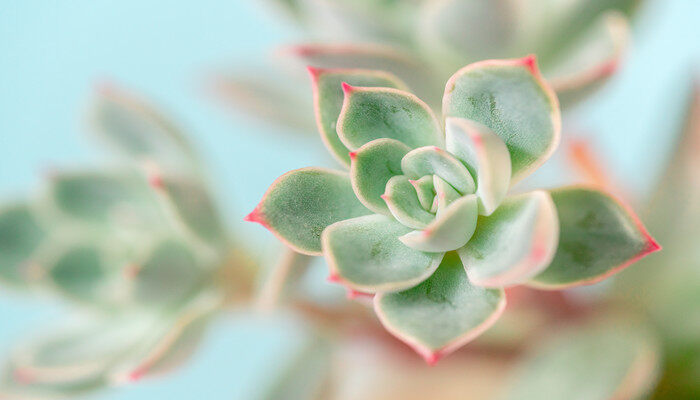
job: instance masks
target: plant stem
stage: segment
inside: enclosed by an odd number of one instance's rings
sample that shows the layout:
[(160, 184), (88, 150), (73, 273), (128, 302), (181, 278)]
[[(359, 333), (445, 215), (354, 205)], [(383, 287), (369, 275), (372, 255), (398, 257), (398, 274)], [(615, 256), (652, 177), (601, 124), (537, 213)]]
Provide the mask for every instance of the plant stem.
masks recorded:
[(313, 257), (298, 253), (290, 249), (285, 247), (278, 261), (266, 278), (261, 288), (256, 302), (257, 308), (263, 311), (268, 311), (275, 308), (282, 294), (289, 285), (291, 281), (295, 281), (306, 269), (310, 263)]

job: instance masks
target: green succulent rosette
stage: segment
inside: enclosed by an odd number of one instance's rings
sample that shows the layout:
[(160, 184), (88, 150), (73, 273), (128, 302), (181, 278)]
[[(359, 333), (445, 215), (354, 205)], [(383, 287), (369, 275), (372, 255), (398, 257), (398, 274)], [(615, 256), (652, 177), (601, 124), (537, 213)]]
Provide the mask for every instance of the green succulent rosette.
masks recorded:
[(413, 347), (431, 363), (480, 334), (498, 319), (506, 304), (503, 288), (523, 284), (548, 290), (598, 282), (659, 247), (631, 211), (609, 195), (593, 188), (573, 187), (513, 194), (511, 188), (545, 161), (555, 150), (560, 136), (560, 113), (556, 95), (542, 78), (532, 56), (520, 59), (483, 61), (463, 67), (447, 82), (442, 105), (444, 120), (439, 120), (425, 103), (406, 90), (402, 81), (383, 72), (310, 68), (318, 128), (327, 147), (349, 171), (304, 168), (287, 173), (274, 182), (247, 220), (261, 223), (296, 252), (324, 256), (330, 268), (330, 279), (346, 286), (349, 290), (374, 295), (374, 309), (386, 329)]

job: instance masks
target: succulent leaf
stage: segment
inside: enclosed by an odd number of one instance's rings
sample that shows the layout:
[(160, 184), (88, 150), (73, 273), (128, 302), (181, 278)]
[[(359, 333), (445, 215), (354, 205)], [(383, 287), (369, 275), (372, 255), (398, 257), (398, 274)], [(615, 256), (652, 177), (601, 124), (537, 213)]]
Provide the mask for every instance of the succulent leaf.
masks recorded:
[(456, 200), (447, 206), (444, 211), (423, 229), (410, 232), (400, 237), (399, 240), (405, 245), (418, 250), (429, 252), (444, 252), (458, 249), (466, 244), (472, 236), (477, 226), (478, 206), (476, 195), (466, 195)]
[(350, 165), (349, 150), (338, 136), (336, 126), (343, 104), (344, 99), (343, 84), (367, 87), (386, 87), (400, 89), (406, 89), (405, 84), (392, 74), (380, 71), (356, 69), (322, 69), (309, 67), (309, 72), (311, 76), (317, 126), (324, 143), (331, 153), (343, 164)]
[(570, 398), (574, 393), (576, 399), (586, 400), (629, 399), (644, 398), (656, 381), (658, 369), (659, 356), (656, 342), (642, 326), (618, 320), (598, 321), (581, 326), (576, 326), (560, 330), (547, 336), (538, 346), (533, 347), (517, 365), (501, 400), (561, 399)]
[(440, 358), (462, 346), (490, 327), (498, 318), (506, 306), (505, 296), (502, 290), (486, 289), (471, 285), (456, 253), (447, 253), (439, 267), (432, 276), (418, 286), (401, 292), (376, 294), (374, 301), (375, 310), (381, 322), (388, 331), (418, 352), (430, 364), (436, 363)]
[(484, 215), (490, 215), (504, 199), (510, 186), (511, 168), (510, 154), (503, 140), (490, 129), (478, 123), (460, 118), (449, 117), (446, 121), (446, 149), (457, 158), (464, 162), (476, 181), (476, 192), (479, 203), (480, 213)]
[(22, 285), (26, 279), (25, 271), (26, 263), (38, 248), (45, 237), (46, 233), (35, 216), (30, 205), (19, 203), (6, 206), (0, 209), (0, 281), (13, 285)]
[(618, 272), (634, 262), (653, 252), (660, 250), (660, 246), (656, 242), (649, 234), (633, 212), (608, 194), (593, 189), (572, 187), (554, 190), (550, 192), (556, 208), (560, 225), (560, 238), (556, 253), (550, 266), (530, 281), (531, 286), (546, 289), (553, 289), (595, 283)]
[(106, 296), (104, 292), (108, 290), (106, 286), (109, 281), (108, 276), (122, 266), (113, 264), (104, 253), (103, 249), (93, 243), (76, 243), (72, 245), (55, 246), (56, 253), (50, 257), (46, 256), (42, 257), (47, 271), (47, 276), (53, 289), (69, 298), (87, 303), (102, 303)]
[(364, 215), (370, 214), (369, 210), (360, 203), (355, 195), (348, 175), (342, 172), (320, 168), (302, 168), (283, 175), (272, 184), (255, 210), (246, 217), (247, 221), (258, 222), (267, 228), (292, 249), (304, 254), (321, 255), (321, 234), (326, 227), (336, 222)]
[(444, 137), (440, 125), (430, 108), (421, 100), (411, 93), (391, 88), (377, 88), (355, 87), (344, 85), (345, 96), (342, 109), (337, 124), (337, 130), (340, 140), (350, 149), (354, 150), (371, 141), (380, 138), (390, 138), (395, 139), (413, 148), (432, 145), (443, 145)]
[(431, 212), (434, 208), (435, 217), (440, 217), (447, 207), (450, 204), (459, 198), (461, 194), (455, 190), (453, 186), (448, 183), (438, 175), (432, 175), (435, 194), (433, 207), (431, 207)]
[(492, 60), (474, 63), (463, 68), (453, 75), (447, 83), (443, 100), (443, 112), (446, 117), (459, 117), (477, 122), (493, 130), (506, 144), (510, 153), (512, 172), (511, 184), (517, 182), (543, 163), (553, 152), (559, 141), (561, 123), (558, 101), (553, 91), (542, 78), (535, 64), (534, 56), (521, 59), (505, 60)]
[(90, 120), (94, 131), (99, 137), (112, 146), (119, 152), (137, 161), (151, 160), (170, 167), (182, 166), (183, 162), (191, 166), (196, 165), (196, 158), (193, 150), (178, 128), (151, 106), (120, 89), (106, 84), (100, 90), (90, 115)]
[(391, 178), (386, 185), (386, 191), (382, 196), (394, 218), (409, 228), (418, 229), (423, 229), (433, 220), (435, 216), (423, 208), (418, 197), (416, 190), (407, 177), (403, 175), (399, 175)]
[(391, 215), (385, 202), (381, 197), (385, 192), (387, 183), (392, 177), (402, 174), (401, 165), (401, 159), (411, 150), (408, 146), (396, 140), (387, 138), (374, 140), (362, 146), (355, 152), (351, 154), (352, 162), (350, 170), (350, 177), (353, 189), (358, 199), (369, 209), (379, 214)]
[(493, 287), (505, 287), (523, 283), (537, 274), (549, 265), (555, 254), (559, 237), (559, 223), (557, 219), (557, 212), (551, 197), (547, 192), (538, 190), (533, 192), (510, 197), (490, 216), (480, 216), (477, 224), (478, 228), (468, 243), (458, 251), (471, 283), (478, 286)]
[(414, 149), (410, 152), (402, 159), (401, 164), (402, 169), (405, 175), (412, 179), (418, 179), (427, 175), (436, 175), (440, 177), (462, 194), (469, 194), (474, 193), (476, 187), (473, 178), (463, 163), (441, 148), (433, 146), (427, 146)]
[(620, 12), (610, 11), (600, 16), (569, 48), (557, 55), (556, 59), (552, 61), (546, 72), (549, 81), (556, 92), (563, 108), (570, 107), (600, 88), (616, 70), (628, 45), (630, 30), (627, 20)]
[(324, 232), (322, 238), (324, 255), (331, 271), (331, 280), (337, 280), (352, 289), (367, 293), (371, 293), (402, 290), (414, 286), (427, 278), (435, 271), (443, 257), (443, 253), (425, 253), (405, 246), (397, 238), (411, 230), (390, 217), (375, 214), (341, 221), (329, 226)]
[(164, 201), (177, 222), (189, 233), (193, 233), (195, 237), (216, 248), (220, 248), (225, 245), (227, 237), (226, 231), (213, 199), (207, 189), (201, 181), (178, 175), (167, 175), (155, 176), (156, 191)]
[(434, 199), (436, 195), (436, 190), (435, 190), (437, 186), (434, 182), (435, 178), (442, 179), (436, 176), (425, 176), (415, 180), (411, 180), (409, 181), (414, 187), (417, 193), (420, 203), (423, 208), (427, 210), (431, 210)]

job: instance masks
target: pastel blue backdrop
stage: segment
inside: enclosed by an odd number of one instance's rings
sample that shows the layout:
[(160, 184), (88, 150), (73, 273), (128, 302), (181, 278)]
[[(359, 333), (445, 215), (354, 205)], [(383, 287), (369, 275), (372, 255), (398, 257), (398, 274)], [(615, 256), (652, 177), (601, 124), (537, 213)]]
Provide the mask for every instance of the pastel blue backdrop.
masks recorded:
[[(85, 138), (81, 115), (95, 82), (109, 80), (141, 93), (159, 103), (190, 131), (198, 149), (205, 155), (230, 226), (262, 253), (277, 247), (264, 230), (240, 223), (244, 214), (253, 208), (268, 185), (282, 173), (301, 166), (331, 164), (315, 135), (300, 140), (232, 115), (208, 98), (203, 89), (208, 73), (229, 68), (261, 55), (275, 44), (292, 42), (299, 34), (255, 1), (200, 0), (196, 2), (121, 0), (70, 1), (4, 0), (0, 6), (0, 197), (11, 198), (29, 194), (39, 186), (43, 172), (54, 166), (73, 166), (100, 161), (103, 156)], [(680, 108), (700, 59), (700, 0), (650, 0), (636, 21), (634, 44), (620, 76), (574, 115), (578, 131), (593, 135), (610, 166), (630, 189), (643, 194), (657, 175), (672, 143)], [(260, 386), (302, 340), (302, 329), (288, 318), (274, 319), (235, 313), (217, 322), (191, 364), (169, 376), (101, 394), (97, 399), (254, 399)], [(33, 299), (0, 293), (0, 354), (5, 354), (13, 343), (61, 313), (61, 307), (45, 299)]]

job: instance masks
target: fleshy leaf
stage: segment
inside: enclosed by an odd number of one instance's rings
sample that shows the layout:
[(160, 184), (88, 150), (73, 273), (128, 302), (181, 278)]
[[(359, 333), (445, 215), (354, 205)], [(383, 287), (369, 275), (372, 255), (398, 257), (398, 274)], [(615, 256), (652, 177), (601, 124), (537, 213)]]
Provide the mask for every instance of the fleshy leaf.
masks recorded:
[(157, 306), (172, 305), (187, 299), (195, 290), (204, 284), (205, 274), (202, 266), (190, 247), (183, 242), (172, 239), (165, 239), (156, 244), (141, 266), (136, 266), (133, 278), (133, 290), (134, 300), (141, 304)]
[(338, 136), (345, 146), (353, 150), (358, 148), (370, 141), (380, 138), (390, 138), (395, 139), (413, 148), (432, 145), (442, 145), (444, 138), (440, 125), (430, 108), (421, 100), (411, 93), (395, 89), (385, 88), (377, 88), (355, 87), (344, 85), (345, 96), (337, 127)]
[(321, 255), (321, 234), (326, 227), (336, 222), (364, 215), (371, 213), (358, 201), (347, 173), (321, 168), (302, 168), (283, 175), (272, 184), (255, 210), (246, 217), (246, 221), (259, 222), (295, 251), (311, 255)]
[(656, 341), (649, 334), (637, 324), (610, 318), (610, 320), (564, 329), (549, 335), (537, 346), (533, 347), (517, 365), (503, 395), (499, 399), (508, 400), (562, 399), (575, 397), (580, 400), (634, 399), (644, 398), (653, 387), (657, 377), (659, 357)]
[(542, 78), (536, 66), (534, 57), (530, 56), (522, 59), (482, 61), (466, 66), (453, 75), (447, 83), (443, 100), (443, 112), (446, 117), (458, 117), (472, 120), (486, 126), (503, 139), (510, 153), (512, 170), (511, 184), (517, 182), (549, 158), (558, 144), (560, 135), (561, 121), (558, 101), (553, 91)]
[(394, 176), (402, 174), (401, 165), (401, 160), (405, 154), (409, 152), (410, 148), (401, 142), (391, 139), (377, 139), (366, 144), (351, 154), (352, 162), (350, 172), (350, 177), (355, 194), (360, 202), (372, 211), (390, 216), (389, 208), (381, 197), (384, 193), (388, 181)]
[(652, 252), (659, 251), (660, 247), (649, 234), (633, 212), (609, 195), (594, 189), (571, 187), (554, 190), (550, 192), (556, 208), (560, 225), (560, 236), (558, 248), (550, 266), (541, 273), (533, 278), (530, 284), (538, 288), (553, 289), (595, 283), (612, 275)]
[(379, 215), (369, 215), (338, 222), (328, 227), (324, 232), (322, 238), (324, 254), (331, 271), (331, 280), (339, 281), (348, 287), (358, 291), (370, 293), (401, 290), (414, 286), (429, 277), (439, 265), (443, 255), (442, 253), (424, 253), (405, 246), (398, 240), (399, 236), (411, 230), (390, 217)]
[(475, 195), (467, 195), (456, 200), (446, 207), (444, 211), (426, 227), (422, 230), (409, 232), (398, 239), (407, 246), (419, 250), (429, 252), (442, 252), (455, 250), (465, 245), (473, 235), (477, 224), (478, 208), (477, 200)]
[(168, 206), (169, 210), (174, 214), (174, 220), (180, 223), (182, 228), (207, 244), (220, 248), (226, 243), (226, 232), (213, 199), (207, 189), (202, 182), (179, 175), (164, 175), (152, 177), (152, 182), (154, 182), (158, 193)]
[(418, 196), (421, 205), (424, 209), (429, 210), (431, 209), (435, 195), (436, 195), (434, 181), (434, 177), (429, 176), (425, 176), (415, 180), (411, 180), (409, 181), (414, 187)]
[(453, 253), (447, 253), (439, 267), (432, 276), (418, 286), (405, 291), (394, 293), (382, 293), (375, 296), (374, 302), (375, 310), (381, 322), (388, 331), (414, 349), (430, 364), (436, 363), (441, 357), (452, 352), (478, 336), (487, 329), (498, 319), (505, 307), (506, 301), (502, 290), (488, 289), (472, 286), (457, 255)]
[(142, 229), (152, 229), (162, 223), (162, 212), (155, 195), (145, 175), (132, 171), (104, 171), (102, 172), (81, 172), (56, 174), (51, 177), (48, 193), (51, 204), (65, 217), (91, 225), (104, 226), (118, 226)]
[(626, 19), (621, 13), (614, 11), (600, 16), (598, 20), (572, 44), (568, 50), (558, 55), (550, 67), (545, 70), (546, 74), (561, 103), (562, 108), (566, 108), (576, 103), (592, 93), (602, 85), (617, 69), (627, 45), (630, 28)]
[(109, 85), (104, 85), (98, 93), (98, 97), (91, 113), (90, 118), (96, 134), (121, 153), (138, 161), (146, 159), (156, 161), (169, 167), (181, 167), (184, 161), (191, 166), (196, 164), (194, 152), (182, 133), (176, 126), (152, 107), (122, 90)]
[(435, 191), (435, 203), (434, 205), (436, 216), (440, 217), (447, 207), (450, 204), (462, 196), (448, 183), (438, 175), (433, 175), (433, 183)]
[(405, 226), (415, 229), (423, 229), (436, 217), (422, 207), (415, 189), (407, 177), (403, 175), (391, 177), (386, 186), (386, 191), (382, 196), (388, 207), (392, 215)]
[(26, 264), (45, 238), (46, 233), (33, 213), (30, 206), (26, 204), (16, 204), (3, 207), (0, 211), (0, 281), (14, 285), (21, 285), (26, 279), (24, 272)]
[(338, 136), (336, 126), (343, 104), (344, 99), (343, 84), (367, 87), (386, 87), (400, 89), (405, 89), (406, 85), (393, 75), (388, 72), (357, 69), (319, 69), (310, 67), (309, 72), (311, 76), (314, 100), (314, 104), (317, 126), (324, 143), (331, 153), (341, 162), (346, 165), (350, 165), (349, 151)]
[(559, 236), (559, 226), (556, 209), (549, 193), (541, 190), (510, 197), (490, 216), (480, 216), (477, 224), (478, 228), (468, 243), (458, 251), (472, 285), (494, 287), (503, 287), (522, 283), (540, 272), (549, 265), (555, 253)]
[(371, 44), (303, 44), (283, 49), (282, 54), (290, 55), (295, 58), (304, 66), (310, 65), (317, 68), (332, 69), (344, 68), (386, 71), (395, 75), (409, 86), (413, 91), (430, 104), (439, 103), (440, 95), (435, 89), (436, 85), (443, 84), (434, 79), (429, 67), (421, 63), (412, 55), (399, 51), (394, 47)]
[(108, 290), (106, 286), (110, 273), (115, 271), (120, 267), (111, 263), (99, 246), (91, 243), (82, 243), (70, 245), (66, 243), (55, 249), (58, 253), (49, 258), (45, 255), (42, 260), (47, 270), (47, 276), (53, 288), (66, 297), (88, 303), (95, 303), (99, 300), (104, 300), (104, 292)]
[(466, 164), (467, 167), (475, 178), (480, 211), (484, 215), (491, 215), (506, 196), (510, 184), (511, 170), (511, 164), (510, 155), (506, 146), (502, 139), (491, 130), (483, 125), (465, 119), (451, 117), (446, 120), (446, 149)]
[(429, 146), (414, 149), (403, 158), (401, 163), (402, 169), (405, 175), (412, 179), (417, 179), (427, 175), (435, 175), (439, 176), (461, 193), (466, 194), (474, 193), (475, 189), (475, 184), (473, 179), (469, 172), (463, 163), (441, 148), (433, 146)]

